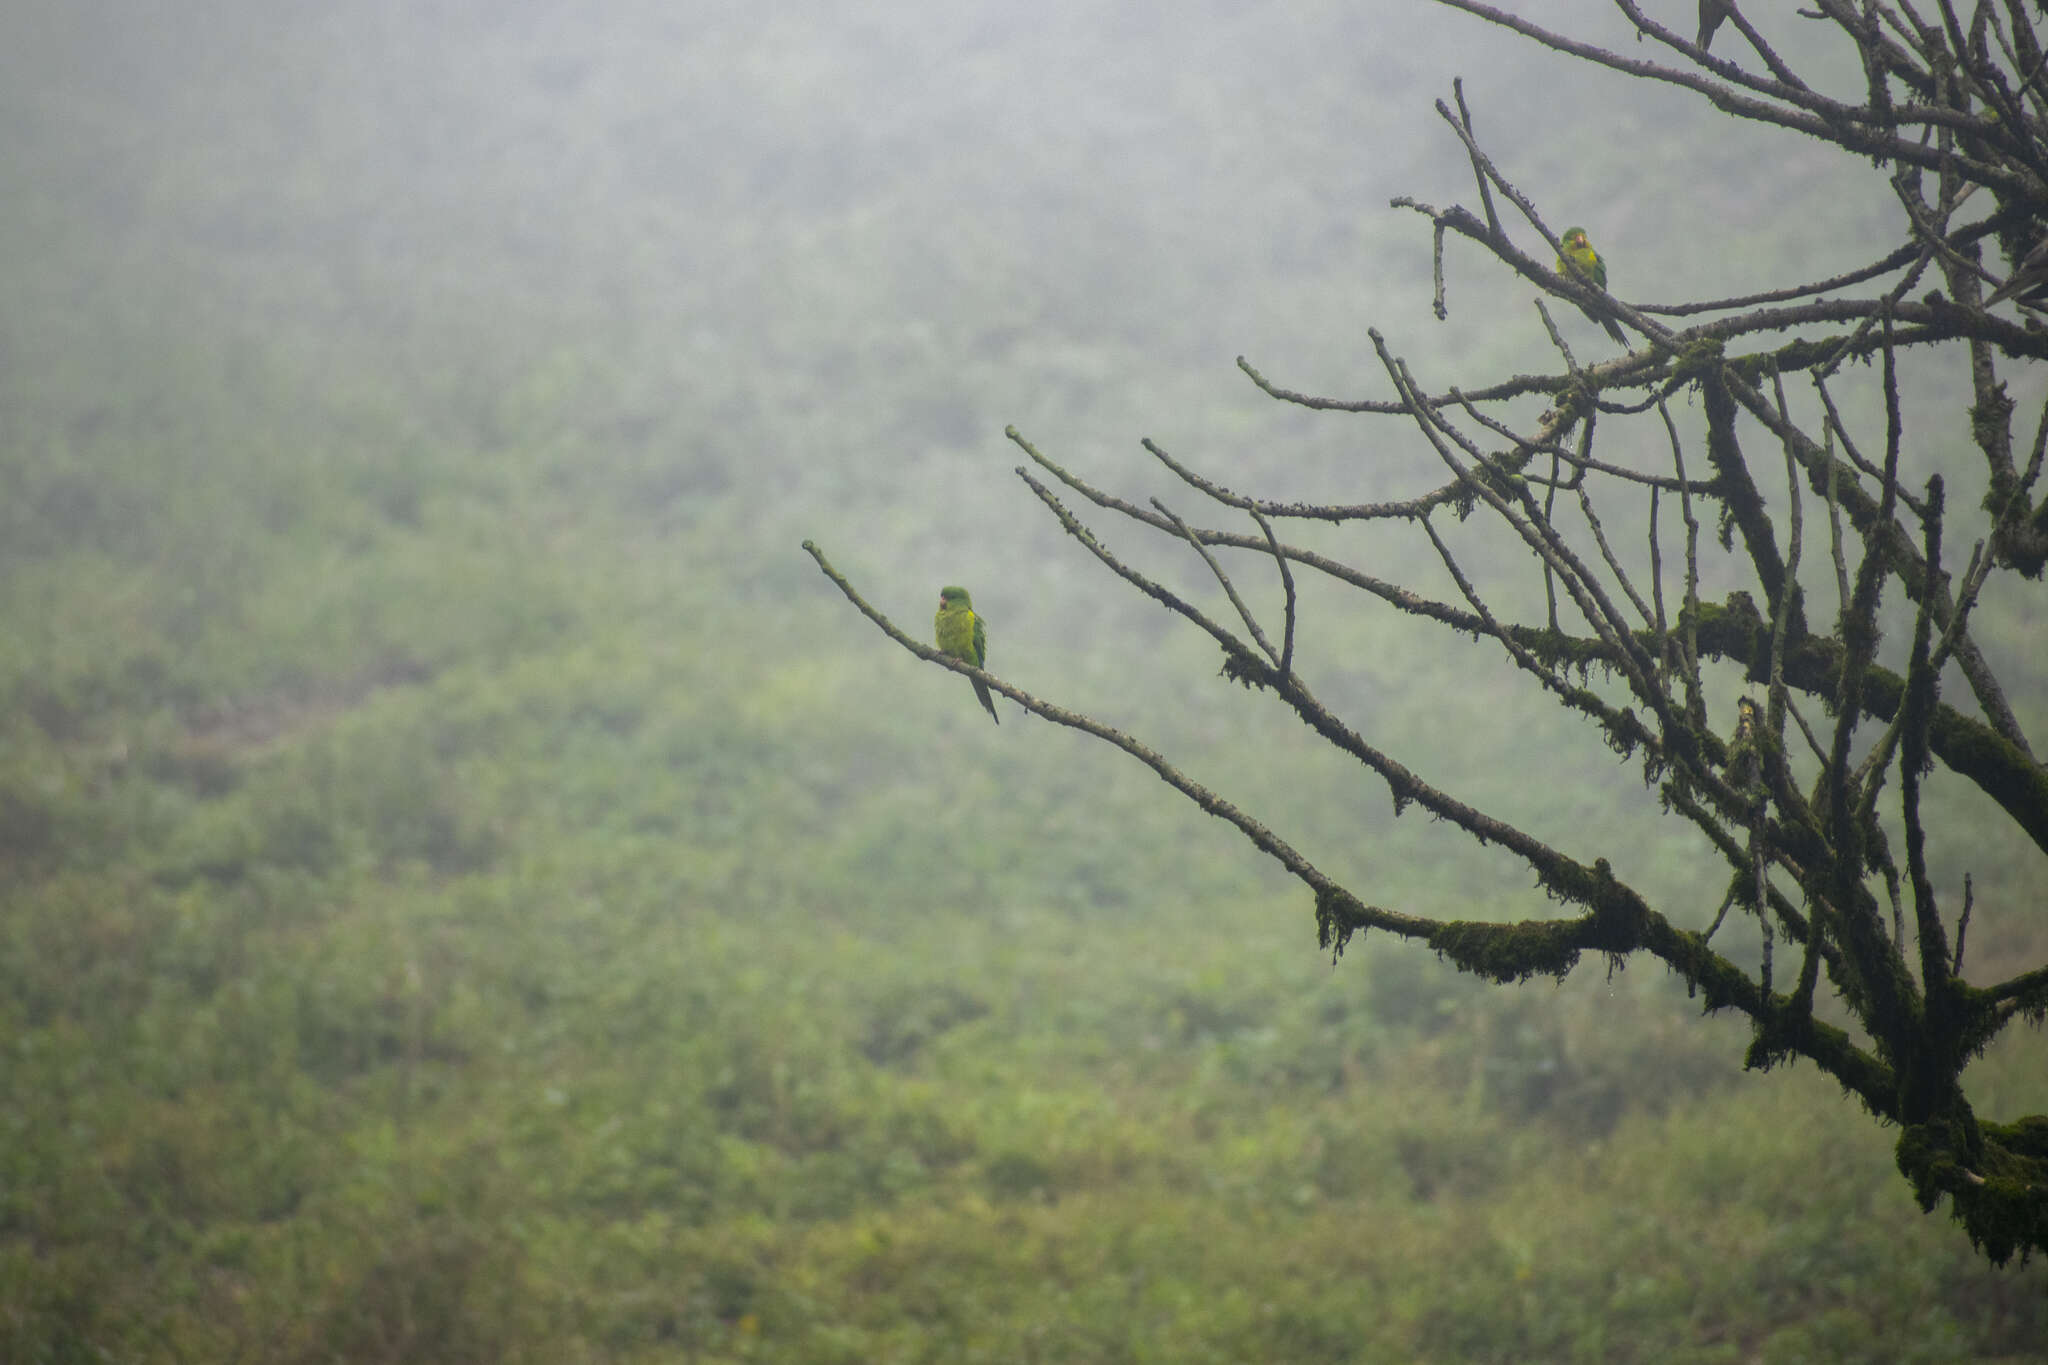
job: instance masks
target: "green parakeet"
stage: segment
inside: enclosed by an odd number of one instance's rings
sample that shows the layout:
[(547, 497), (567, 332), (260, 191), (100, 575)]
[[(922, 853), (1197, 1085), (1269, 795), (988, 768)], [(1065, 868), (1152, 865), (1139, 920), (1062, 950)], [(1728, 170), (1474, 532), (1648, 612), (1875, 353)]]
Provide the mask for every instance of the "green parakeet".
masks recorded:
[[(1567, 227), (1559, 240), (1565, 253), (1557, 258), (1556, 269), (1559, 274), (1592, 286), (1604, 292), (1607, 287), (1607, 272), (1604, 260), (1591, 246), (1585, 229), (1580, 226)], [(1601, 325), (1618, 344), (1628, 346), (1626, 335), (1613, 319), (1599, 315), (1582, 306), (1581, 310), (1590, 319)]]
[[(935, 635), (938, 648), (946, 654), (977, 667), (984, 667), (986, 658), (986, 633), (982, 618), (973, 610), (969, 593), (962, 587), (949, 585), (941, 589), (939, 604), (935, 619)], [(971, 679), (976, 697), (996, 722), (1001, 724), (988, 689), (980, 679)]]

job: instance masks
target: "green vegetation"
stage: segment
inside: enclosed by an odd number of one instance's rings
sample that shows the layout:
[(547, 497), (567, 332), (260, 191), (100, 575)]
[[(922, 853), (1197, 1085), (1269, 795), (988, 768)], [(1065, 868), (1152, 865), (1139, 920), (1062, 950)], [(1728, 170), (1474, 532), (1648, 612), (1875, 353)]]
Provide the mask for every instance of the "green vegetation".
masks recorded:
[[(1314, 949), (1313, 907), (1143, 775), (1037, 724), (990, 725), (962, 686), (892, 660), (819, 589), (796, 544), (822, 517), (861, 527), (909, 620), (961, 563), (1011, 668), (1086, 699), (1184, 671), (1193, 646), (1147, 622), (1077, 615), (1078, 587), (1049, 564), (1032, 592), (983, 590), (993, 556), (1051, 558), (1029, 529), (924, 539), (945, 488), (985, 521), (1001, 479), (953, 452), (1039, 410), (1133, 420), (1189, 377), (1131, 376), (1148, 331), (1085, 348), (1047, 321), (1035, 351), (987, 329), (1033, 291), (974, 256), (921, 257), (872, 221), (890, 186), (827, 186), (780, 218), (740, 214), (764, 149), (698, 167), (687, 206), (603, 179), (614, 155), (648, 182), (702, 109), (688, 77), (730, 66), (746, 6), (670, 51), (665, 7), (618, 6), (619, 33), (452, 13), (434, 33), (249, 5), (205, 28), (79, 3), (0, 33), (11, 134), (0, 150), (0, 1351), (6, 1361), (1125, 1361), (2026, 1359), (2048, 1335), (2042, 1265), (1994, 1275), (1889, 1170), (1889, 1142), (1812, 1073), (1740, 1075), (1740, 1029), (1698, 1016), (1678, 982), (1627, 974), (1491, 991), (1418, 952), (1370, 940), (1334, 967)], [(1385, 894), (1511, 918), (1530, 892), (1359, 787), (1223, 680), (1160, 723), (1222, 767), (1250, 745), (1281, 763), (1243, 789), (1375, 868)], [(1350, 683), (1443, 764), (1488, 768), (1494, 673), (1392, 647)], [(820, 291), (783, 313), (741, 250), (793, 250), (805, 230), (840, 233)], [(2004, 1039), (1971, 1076), (2011, 1112), (2048, 1103), (2040, 1033)], [(872, 311), (894, 293), (936, 306), (927, 268), (983, 285), (931, 330)], [(1554, 822), (1597, 819), (1598, 786), (1632, 774), (1562, 769)], [(1986, 922), (1971, 952), (2038, 954), (2038, 929)], [(1014, 410), (944, 410), (932, 393), (1024, 393)], [(895, 441), (903, 460), (869, 479), (847, 453)], [(1353, 453), (1285, 418), (1321, 469)], [(1274, 264), (1276, 311), (1321, 268)], [(705, 339), (760, 291), (758, 330)], [(1472, 752), (1441, 699), (1470, 692)], [(560, 183), (588, 191), (578, 214), (547, 214)], [(793, 85), (759, 137), (806, 113)], [(906, 176), (940, 158), (908, 134)], [(1228, 403), (1179, 416), (1248, 426)]]
[[(103, 796), (43, 801), (48, 830), (115, 807), (153, 812), (105, 835), (100, 867), (62, 866), (58, 849), (10, 888), (5, 980), (12, 1084), (0, 1220), (9, 1358), (390, 1359), (1191, 1360), (1508, 1359), (1954, 1359), (1960, 1351), (2021, 1357), (2045, 1325), (2038, 1284), (1984, 1273), (1944, 1222), (1919, 1216), (1884, 1162), (1885, 1143), (1814, 1078), (1735, 1075), (1728, 1028), (1694, 1019), (1667, 984), (1581, 982), (1505, 995), (1464, 983), (1422, 955), (1386, 946), (1331, 972), (1295, 933), (1260, 932), (1256, 902), (1090, 911), (915, 904), (869, 913), (825, 897), (832, 876), (750, 901), (714, 845), (772, 846), (688, 798), (719, 784), (742, 810), (775, 804), (780, 762), (747, 762), (763, 737), (690, 725), (712, 754), (687, 754), (668, 686), (640, 677), (598, 687), (572, 657), (485, 688), (397, 688), (261, 755), (137, 753)], [(2008, 1048), (1986, 1065), (1997, 1086), (2038, 1086), (2037, 1061)], [(423, 789), (404, 756), (427, 744), (459, 775)], [(888, 816), (855, 844), (900, 838)]]

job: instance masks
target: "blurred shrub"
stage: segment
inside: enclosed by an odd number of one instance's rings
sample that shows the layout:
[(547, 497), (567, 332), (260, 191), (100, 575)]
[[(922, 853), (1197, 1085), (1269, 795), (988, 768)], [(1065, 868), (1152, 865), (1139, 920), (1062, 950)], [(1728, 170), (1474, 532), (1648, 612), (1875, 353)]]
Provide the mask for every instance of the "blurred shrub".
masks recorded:
[(58, 755), (45, 754), (38, 758), (25, 755), (0, 761), (0, 889), (7, 884), (47, 876), (68, 863), (90, 865), (102, 860), (114, 832), (109, 826), (106, 810), (73, 778)]
[(507, 1358), (527, 1333), (537, 1327), (534, 1301), (522, 1292), (518, 1242), (449, 1219), (425, 1222), (383, 1244), (362, 1268), (327, 1290), (313, 1314), (309, 1338), (295, 1358), (310, 1365), (338, 1360), (427, 1361), (482, 1364)]
[(1441, 1123), (1426, 1126), (1405, 1125), (1396, 1132), (1393, 1145), (1394, 1156), (1416, 1200), (1426, 1202), (1442, 1199), (1465, 1200), (1483, 1197), (1497, 1184), (1508, 1164), (1503, 1136), (1489, 1126), (1472, 1126)]
[(941, 983), (899, 989), (868, 1008), (859, 1043), (861, 1054), (880, 1067), (907, 1063), (930, 1042), (953, 1028), (988, 1015), (989, 1008), (982, 1000), (950, 984)]
[(1057, 1191), (1052, 1167), (1036, 1156), (1026, 1151), (1011, 1150), (995, 1154), (983, 1164), (983, 1182), (993, 1197), (1012, 1200), (1052, 1198)]

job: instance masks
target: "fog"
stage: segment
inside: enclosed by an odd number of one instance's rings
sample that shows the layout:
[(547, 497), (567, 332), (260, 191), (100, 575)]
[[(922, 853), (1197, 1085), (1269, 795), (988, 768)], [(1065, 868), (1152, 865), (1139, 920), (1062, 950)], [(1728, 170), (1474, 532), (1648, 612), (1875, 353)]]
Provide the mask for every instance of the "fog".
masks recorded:
[[(1007, 423), (1061, 449), (1132, 451), (1138, 434), (1199, 440), (1217, 414), (1274, 418), (1231, 365), (1242, 354), (1290, 388), (1346, 394), (1385, 392), (1364, 329), (1377, 325), (1418, 360), (1540, 359), (1544, 344), (1532, 309), (1511, 310), (1513, 336), (1479, 309), (1506, 281), (1475, 262), (1452, 263), (1452, 323), (1429, 318), (1428, 229), (1387, 199), (1469, 197), (1470, 172), (1432, 106), (1462, 74), (1489, 150), (1560, 220), (1595, 219), (1623, 284), (1675, 294), (1718, 283), (1786, 213), (1804, 212), (1819, 238), (1857, 225), (1801, 181), (1787, 140), (1716, 129), (1679, 96), (1586, 72), (1461, 16), (1420, 7), (1061, 6), (785, 7), (476, 5), (209, 6), (202, 21), (180, 6), (47, 6), (13, 18), (8, 46), (11, 290), (119, 303), (132, 328), (214, 326), (309, 382), (366, 367), (414, 390), (403, 417), (441, 442), (483, 447), (500, 438), (485, 412), (545, 368), (557, 420), (644, 442), (787, 528), (819, 528), (813, 507), (888, 514), (937, 530), (934, 555), (1022, 559), (1014, 532), (1038, 521), (1005, 485)], [(1326, 424), (1295, 424), (1284, 455), (1214, 438), (1200, 453), (1237, 473), (1299, 467), (1356, 439)], [(1661, 174), (1669, 147), (1706, 143), (1706, 180), (1682, 203)], [(957, 497), (1005, 499), (969, 539), (945, 531), (937, 483)], [(1739, 184), (1765, 148), (1781, 157), (1771, 197), (1708, 186), (1717, 170)], [(1877, 217), (1832, 250), (1851, 257), (1885, 226)], [(1718, 226), (1710, 252), (1692, 228), (1705, 208)], [(75, 338), (115, 363), (105, 338)]]
[[(1234, 490), (1350, 503), (1427, 492), (1443, 470), (1404, 426), (1274, 403), (1236, 365), (1316, 396), (1389, 397), (1371, 328), (1434, 389), (1557, 367), (1530, 287), (1453, 242), (1444, 321), (1433, 317), (1429, 220), (1389, 199), (1474, 203), (1472, 166), (1436, 107), (1460, 78), (1485, 150), (1555, 227), (1586, 223), (1632, 302), (1732, 295), (1852, 268), (1889, 248), (1899, 227), (1881, 174), (1430, 5), (634, 3), (69, 3), (0, 11), (0, 687), (11, 699), (0, 820), (11, 934), (1, 1016), (51, 1113), (40, 1204), (0, 1205), (0, 1244), (78, 1254), (0, 1300), (1, 1348), (176, 1339), (188, 1358), (540, 1358), (727, 1359), (966, 1359), (971, 1329), (863, 1327), (822, 1283), (917, 1299), (867, 1257), (892, 1236), (963, 1277), (929, 1293), (950, 1312), (1019, 1273), (925, 1234), (1002, 1210), (1002, 1243), (1179, 1286), (1180, 1308), (1030, 1307), (1034, 1323), (1150, 1322), (1031, 1359), (1229, 1359), (1232, 1328), (1191, 1326), (1216, 1283), (1136, 1236), (1221, 1247), (1264, 1218), (1274, 1258), (1313, 1258), (1398, 1202), (1388, 1261), (1444, 1257), (1447, 1285), (1608, 1281), (1533, 1239), (1627, 1200), (1590, 1173), (1581, 1206), (1542, 1172), (1611, 1149), (1649, 1197), (1739, 1259), (1748, 1224), (1704, 1210), (1736, 1184), (1681, 1118), (1686, 1089), (1760, 1095), (1728, 1131), (1783, 1140), (1758, 1220), (1817, 1178), (1890, 1218), (1840, 1282), (1913, 1311), (1915, 1273), (2030, 1322), (1955, 1249), (1961, 1233), (1914, 1211), (1873, 1125), (1815, 1077), (1737, 1076), (1744, 1033), (1650, 974), (1486, 994), (1419, 952), (1319, 954), (1307, 895), (1125, 758), (1017, 712), (990, 727), (962, 681), (916, 664), (856, 615), (798, 547), (811, 538), (872, 602), (921, 639), (940, 583), (972, 586), (999, 676), (1154, 741), (1359, 888), (1403, 910), (1496, 919), (1550, 914), (1523, 869), (1390, 803), (1292, 720), (1216, 676), (1215, 649), (1104, 575), (1017, 478), (1007, 425), (1100, 486), (1216, 515), (1140, 448), (1145, 436)], [(1422, 774), (1634, 879), (1697, 928), (1720, 895), (1718, 860), (1659, 831), (1641, 780), (1485, 653), (1305, 584), (1304, 664), (1325, 696)], [(1445, 1190), (1531, 1212), (1475, 1265), (1427, 1224)], [(1352, 563), (1449, 595), (1426, 542), (1403, 528), (1333, 535)], [(1936, 861), (1941, 885), (2015, 889), (2040, 870), (2002, 829)], [(1197, 560), (1101, 517), (1104, 540), (1226, 611)], [(2041, 1103), (2038, 1030), (1986, 1072), (2000, 1118)], [(1611, 9), (1550, 0), (1519, 12), (1645, 56)], [(1861, 74), (1787, 14), (1766, 25), (1817, 79), (1857, 89)], [(1541, 591), (1473, 526), (1449, 532), (1510, 603)], [(1407, 1346), (1457, 1359), (1456, 1309), (1429, 1302)], [(2039, 932), (1986, 909), (1981, 952), (2030, 952)], [(1791, 1140), (1817, 1114), (1851, 1134), (1829, 1165)], [(154, 1218), (176, 1228), (189, 1283), (152, 1257)], [(1553, 306), (1581, 361), (1608, 354), (1592, 324)], [(1272, 1359), (1351, 1359), (1306, 1328)], [(2032, 637), (2008, 614), (1986, 648), (2016, 665)], [(1157, 1204), (1111, 1207), (1133, 1169)], [(1125, 1240), (1084, 1250), (1064, 1218)]]

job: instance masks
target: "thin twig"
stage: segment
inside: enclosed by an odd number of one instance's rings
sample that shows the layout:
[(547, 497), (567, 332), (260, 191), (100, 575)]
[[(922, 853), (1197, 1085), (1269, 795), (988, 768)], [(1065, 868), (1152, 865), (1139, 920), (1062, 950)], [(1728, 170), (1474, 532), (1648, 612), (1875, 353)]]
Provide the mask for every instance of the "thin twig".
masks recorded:
[(1284, 640), (1279, 668), (1281, 684), (1284, 688), (1291, 676), (1297, 612), (1296, 591), (1287, 556), (1283, 551), (1268, 520), (1256, 509), (1251, 509), (1250, 514), (1265, 536), (1279, 570), (1285, 594)]
[[(1489, 229), (1497, 236), (1504, 236), (1493, 201), (1487, 177), (1476, 155), (1471, 162)], [(1453, 86), (1459, 114), (1459, 122), (1465, 131), (1476, 140), (1461, 77), (1454, 77)]]
[(1150, 500), (1152, 506), (1170, 521), (1204, 561), (1223, 588), (1229, 600), (1238, 612), (1254, 640), (1265, 654), (1277, 664), (1280, 656), (1267, 639), (1263, 631), (1214, 557), (1187, 523), (1155, 497)]
[(1974, 892), (1972, 874), (1964, 873), (1965, 894), (1957, 925), (1953, 962), (1953, 970), (1958, 976), (1962, 972), (1967, 931), (1973, 906)]

